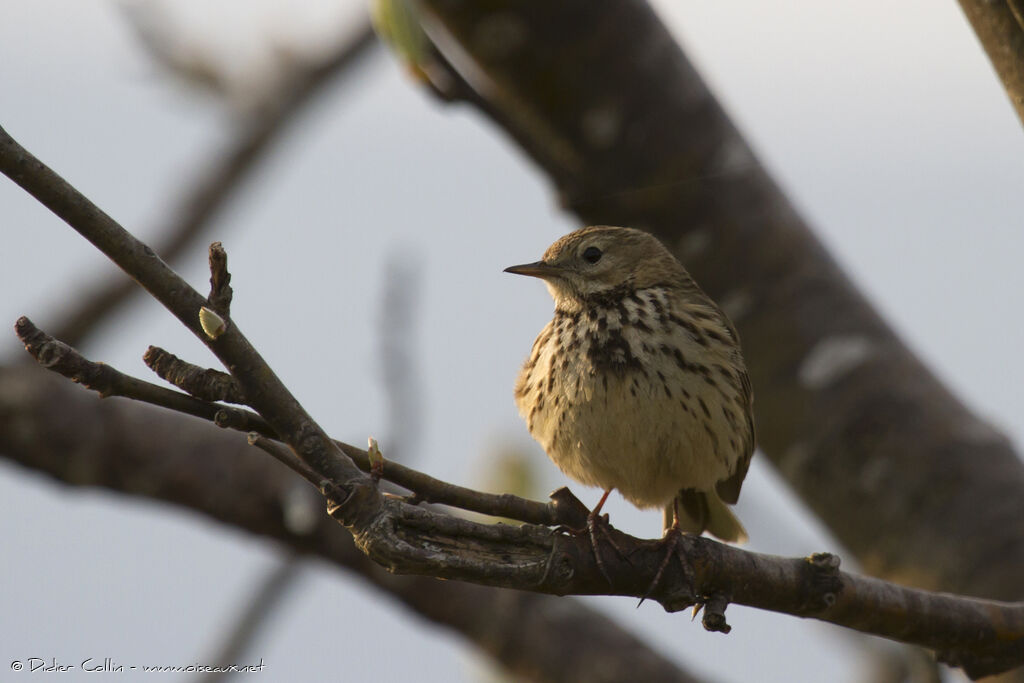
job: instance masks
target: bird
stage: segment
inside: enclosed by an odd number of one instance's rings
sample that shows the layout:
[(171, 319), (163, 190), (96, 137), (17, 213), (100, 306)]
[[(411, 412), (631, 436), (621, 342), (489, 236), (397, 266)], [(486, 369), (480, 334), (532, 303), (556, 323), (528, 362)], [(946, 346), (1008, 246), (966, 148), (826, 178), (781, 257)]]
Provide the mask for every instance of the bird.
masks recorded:
[(508, 267), (505, 272), (543, 279), (555, 303), (554, 317), (539, 333), (515, 383), (515, 402), (531, 434), (563, 473), (584, 485), (600, 487), (604, 493), (588, 518), (592, 526), (613, 489), (638, 508), (662, 508), (664, 533), (708, 533), (726, 542), (744, 542), (748, 534), (729, 506), (736, 503), (754, 451), (753, 394), (736, 327), (657, 238), (639, 229), (592, 225), (575, 231), (554, 242), (539, 261)]

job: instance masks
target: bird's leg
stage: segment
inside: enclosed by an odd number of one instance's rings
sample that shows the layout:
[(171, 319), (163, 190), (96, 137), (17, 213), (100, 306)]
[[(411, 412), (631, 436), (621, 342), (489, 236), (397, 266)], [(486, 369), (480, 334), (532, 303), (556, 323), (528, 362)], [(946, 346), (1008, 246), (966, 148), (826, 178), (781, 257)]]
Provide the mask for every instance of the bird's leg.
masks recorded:
[[(600, 517), (600, 512), (604, 505), (612, 490), (612, 488), (607, 488), (595, 507), (590, 512), (588, 516), (588, 524), (592, 521)], [(605, 521), (607, 521), (607, 513), (605, 516)]]
[[(666, 547), (666, 553), (660, 565), (652, 582), (639, 602), (637, 608), (655, 591), (671, 559), (676, 553), (682, 533), (679, 526), (678, 506), (678, 502), (675, 498), (673, 501), (673, 525), (667, 529), (660, 543)], [(683, 561), (682, 566), (685, 573), (689, 574), (687, 565)], [(688, 577), (692, 582), (692, 577)]]
[(599, 530), (609, 544), (613, 547), (620, 557), (625, 557), (624, 553), (615, 542), (608, 530), (609, 523), (607, 514), (602, 517), (599, 513), (613, 489), (608, 487), (604, 492), (598, 503), (589, 514), (587, 521), (587, 529), (597, 565), (602, 574), (611, 586), (612, 581), (603, 561), (599, 548), (597, 536)]

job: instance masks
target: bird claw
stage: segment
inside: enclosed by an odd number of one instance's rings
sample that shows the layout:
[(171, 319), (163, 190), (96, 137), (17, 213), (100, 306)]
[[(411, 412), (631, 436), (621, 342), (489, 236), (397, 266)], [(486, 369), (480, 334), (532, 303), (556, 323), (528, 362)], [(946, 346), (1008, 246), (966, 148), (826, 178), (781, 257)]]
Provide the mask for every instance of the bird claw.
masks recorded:
[[(651, 583), (638, 603), (637, 608), (647, 599), (653, 595), (661, 580), (664, 572), (670, 562), (672, 557), (676, 555), (682, 534), (681, 530), (676, 526), (672, 526), (666, 532), (664, 536), (659, 543), (666, 546), (666, 550), (665, 555)], [(686, 562), (681, 561), (680, 563), (684, 573), (691, 584), (693, 578)], [(695, 605), (694, 619), (699, 610), (699, 606)]]
[(598, 515), (592, 513), (588, 516), (586, 526), (582, 528), (576, 528), (565, 525), (555, 527), (556, 532), (565, 533), (573, 537), (588, 536), (597, 567), (609, 585), (613, 586), (613, 581), (600, 551), (599, 535), (612, 547), (621, 558), (627, 559), (628, 555), (615, 541), (609, 531), (611, 527), (608, 514)]
[(603, 515), (592, 515), (588, 516), (587, 529), (595, 559), (597, 565), (602, 574), (611, 587), (613, 582), (602, 557), (599, 548), (597, 537), (598, 531), (602, 534), (604, 538), (613, 548), (622, 559), (628, 556), (614, 540), (609, 531), (611, 527), (607, 513)]

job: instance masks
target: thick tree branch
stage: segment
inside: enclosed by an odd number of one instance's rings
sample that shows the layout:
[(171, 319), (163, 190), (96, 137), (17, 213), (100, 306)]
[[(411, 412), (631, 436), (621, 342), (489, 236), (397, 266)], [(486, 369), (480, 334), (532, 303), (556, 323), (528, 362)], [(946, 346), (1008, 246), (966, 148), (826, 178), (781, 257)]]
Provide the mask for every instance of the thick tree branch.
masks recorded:
[(1024, 123), (1024, 0), (959, 0), (962, 9), (967, 17), (1001, 81), (1020, 119)]
[(1024, 466), (1005, 438), (966, 409), (910, 352), (846, 278), (770, 178), (651, 8), (642, 0), (498, 0), (486, 4), (464, 0), (422, 0), (428, 31), (448, 58), (433, 66), (455, 65), (447, 80), (473, 88), (466, 100), (494, 118), (550, 176), (566, 206), (588, 223), (618, 224), (647, 229), (660, 237), (738, 324), (753, 383), (760, 446), (794, 488), (870, 573), (924, 587), (1015, 600), (1024, 595)]

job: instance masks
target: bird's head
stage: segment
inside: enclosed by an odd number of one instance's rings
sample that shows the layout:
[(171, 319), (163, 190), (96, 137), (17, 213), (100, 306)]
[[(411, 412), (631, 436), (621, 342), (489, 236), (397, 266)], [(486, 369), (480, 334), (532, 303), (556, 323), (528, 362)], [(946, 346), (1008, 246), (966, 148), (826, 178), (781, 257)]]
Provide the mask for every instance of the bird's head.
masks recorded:
[(642, 231), (628, 228), (604, 226), (592, 226), (575, 231), (561, 238), (549, 247), (540, 261), (508, 267), (505, 272), (541, 278), (545, 281), (558, 307), (569, 308), (585, 307), (589, 301), (605, 298), (620, 291), (625, 292), (659, 285), (670, 286), (689, 278), (682, 266), (655, 237)]

